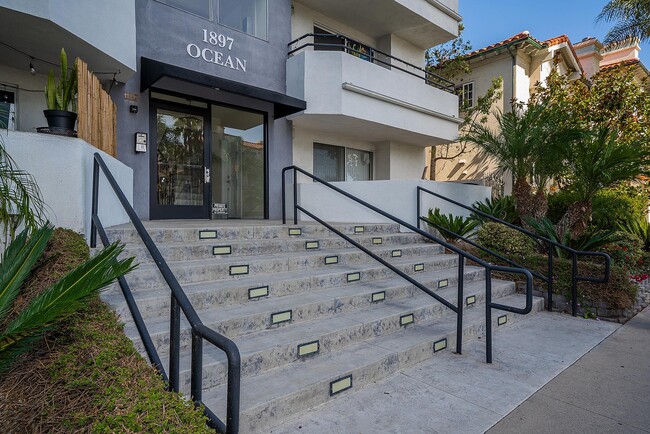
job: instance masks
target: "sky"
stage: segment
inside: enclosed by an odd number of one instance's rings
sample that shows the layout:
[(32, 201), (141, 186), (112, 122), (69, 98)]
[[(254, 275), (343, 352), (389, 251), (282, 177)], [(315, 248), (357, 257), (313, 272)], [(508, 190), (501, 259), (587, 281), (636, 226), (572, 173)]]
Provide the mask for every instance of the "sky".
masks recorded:
[[(470, 42), (474, 50), (493, 44), (526, 30), (534, 37), (540, 40), (544, 40), (564, 34), (568, 35), (573, 44), (589, 35), (602, 40), (612, 24), (594, 21), (608, 0), (546, 0), (542, 2), (525, 0), (459, 0), (459, 6), (465, 28), (464, 39)], [(650, 66), (650, 43), (643, 43), (641, 47), (640, 57), (645, 66)]]

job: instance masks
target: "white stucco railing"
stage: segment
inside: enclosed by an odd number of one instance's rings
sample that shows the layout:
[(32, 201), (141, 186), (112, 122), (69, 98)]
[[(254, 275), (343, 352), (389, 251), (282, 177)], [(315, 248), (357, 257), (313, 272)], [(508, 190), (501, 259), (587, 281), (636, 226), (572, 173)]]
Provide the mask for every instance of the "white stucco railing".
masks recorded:
[[(417, 185), (458, 201), (466, 205), (471, 205), (478, 201), (482, 201), (491, 196), (491, 187), (479, 186), (448, 182), (441, 182), (421, 180), (413, 180), (389, 181), (371, 181), (337, 182), (331, 183), (337, 187), (405, 221), (417, 226), (416, 203)], [(299, 204), (307, 210), (326, 221), (331, 222), (358, 222), (369, 223), (388, 222), (389, 220), (332, 190), (318, 183), (298, 183)], [(437, 198), (428, 195), (422, 197), (421, 208), (423, 213), (427, 212), (429, 208), (440, 208), (443, 213), (464, 216), (468, 216), (468, 211)], [(311, 220), (306, 216), (299, 216), (303, 220)], [(294, 203), (289, 199), (288, 208)], [(292, 215), (290, 209), (288, 215)]]
[[(55, 226), (68, 228), (85, 235), (89, 240), (91, 208), (93, 159), (93, 153), (99, 151), (130, 202), (133, 202), (133, 170), (113, 157), (97, 149), (80, 139), (45, 134), (2, 131), (6, 150), (20, 168), (33, 175), (40, 189), (47, 207), (46, 216)], [(100, 178), (100, 216), (106, 227), (129, 222), (128, 217), (104, 178)]]

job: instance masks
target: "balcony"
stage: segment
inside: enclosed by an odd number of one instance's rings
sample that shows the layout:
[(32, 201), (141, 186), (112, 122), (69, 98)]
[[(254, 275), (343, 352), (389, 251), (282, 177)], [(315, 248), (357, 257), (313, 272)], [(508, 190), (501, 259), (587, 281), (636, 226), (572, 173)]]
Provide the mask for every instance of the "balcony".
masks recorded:
[(330, 18), (355, 29), (371, 37), (376, 38), (389, 34), (393, 34), (423, 49), (423, 50), (450, 40), (458, 36), (458, 22), (463, 19), (458, 13), (458, 0), (359, 0), (352, 2), (348, 0), (295, 0), (307, 7), (321, 13)]
[(28, 1), (0, 0), (0, 20), (4, 23), (0, 27), (0, 64), (28, 71), (31, 62), (39, 73), (46, 74), (52, 64), (58, 64), (61, 47), (66, 49), (69, 59), (82, 58), (93, 71), (120, 72), (114, 77), (120, 81), (125, 82), (136, 70), (136, 55), (135, 6), (134, 2), (123, 2), (116, 8), (113, 3), (99, 0), (76, 0), (72, 1), (50, 0)]
[(323, 35), (310, 34), (292, 42), (287, 63), (287, 94), (307, 101), (307, 109), (289, 117), (295, 126), (316, 131), (336, 131), (364, 141), (392, 141), (423, 146), (452, 142), (456, 139), (459, 121), (458, 114), (458, 100), (453, 91), (453, 84), (418, 67), (339, 35), (329, 35), (332, 40), (327, 42), (318, 42)]

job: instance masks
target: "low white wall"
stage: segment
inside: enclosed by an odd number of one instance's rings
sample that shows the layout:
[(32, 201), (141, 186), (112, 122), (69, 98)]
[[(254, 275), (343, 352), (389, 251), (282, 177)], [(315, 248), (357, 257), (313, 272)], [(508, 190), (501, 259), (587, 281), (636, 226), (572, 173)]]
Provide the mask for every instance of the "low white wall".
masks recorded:
[[(332, 184), (353, 195), (413, 225), (417, 225), (416, 188), (420, 186), (466, 205), (470, 205), (491, 196), (491, 187), (468, 185), (458, 183), (417, 180), (390, 181), (380, 181), (336, 182)], [(299, 204), (308, 211), (329, 222), (354, 222), (365, 223), (386, 222), (390, 220), (378, 214), (318, 183), (300, 183), (298, 187)], [(469, 211), (429, 195), (422, 194), (421, 213), (426, 214), (429, 208), (440, 208), (443, 213), (465, 216), (469, 215)], [(292, 209), (291, 194), (290, 189), (287, 194), (288, 202), (288, 209)], [(300, 220), (311, 220), (307, 215), (300, 215)], [(288, 216), (293, 216), (292, 211), (288, 211)]]
[[(2, 131), (2, 137), (7, 151), (19, 167), (34, 176), (47, 206), (47, 217), (55, 226), (71, 229), (84, 235), (89, 239), (91, 214), (92, 191), (93, 153), (99, 152), (129, 201), (133, 202), (133, 173), (132, 169), (105, 153), (98, 150), (81, 139), (68, 138), (45, 134)], [(103, 225), (107, 227), (128, 222), (128, 217), (104, 177), (100, 174), (100, 189), (99, 216)]]

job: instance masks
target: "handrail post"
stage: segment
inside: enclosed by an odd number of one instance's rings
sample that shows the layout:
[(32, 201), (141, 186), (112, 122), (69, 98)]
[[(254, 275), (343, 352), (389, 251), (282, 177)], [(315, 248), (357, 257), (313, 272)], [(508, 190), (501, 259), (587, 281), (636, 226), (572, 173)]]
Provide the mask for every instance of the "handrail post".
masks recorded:
[(180, 383), (180, 305), (174, 294), (171, 295), (170, 324), (170, 334), (169, 343), (170, 347), (169, 360), (169, 385), (171, 390), (178, 392)]
[(240, 392), (241, 370), (241, 364), (239, 352), (235, 351), (236, 352), (226, 352), (228, 359), (228, 373), (226, 421), (227, 431), (228, 434), (236, 434), (239, 432), (240, 416)]
[(293, 208), (294, 214), (294, 224), (295, 226), (298, 222), (298, 211), (297, 204), (298, 206), (297, 189), (297, 178), (298, 174), (294, 167), (293, 174), (293, 192), (294, 210)]
[(486, 363), (492, 364), (492, 315), (491, 311), (492, 307), (492, 290), (491, 273), (491, 269), (486, 268), (486, 290), (485, 297), (486, 319)]
[(417, 224), (417, 228), (421, 230), (421, 219), (420, 221), (421, 213), (421, 191), (419, 185), (416, 189), (416, 193), (417, 197), (416, 196), (417, 212), (416, 216)]
[(286, 176), (286, 172), (283, 168), (282, 173), (282, 180), (281, 184), (282, 188), (282, 221), (283, 225), (286, 224), (286, 182), (285, 180)]
[(97, 244), (97, 228), (94, 220), (94, 216), (97, 216), (98, 210), (98, 202), (99, 180), (99, 164), (95, 157), (93, 160), (93, 177), (92, 192), (91, 215), (90, 242), (90, 247), (95, 248)]
[(198, 404), (202, 399), (203, 356), (203, 338), (193, 330), (192, 333), (191, 366), (191, 399)]
[(577, 261), (577, 254), (573, 252), (572, 257), (572, 316), (577, 316), (577, 270), (578, 266)]
[(548, 266), (547, 289), (547, 304), (548, 302), (547, 310), (552, 313), (553, 307), (553, 258), (553, 246), (549, 243), (547, 243), (548, 247)]
[(457, 325), (456, 348), (456, 354), (462, 354), (463, 332), (463, 318), (464, 296), (464, 260), (463, 255), (459, 254), (458, 270), (457, 295)]

